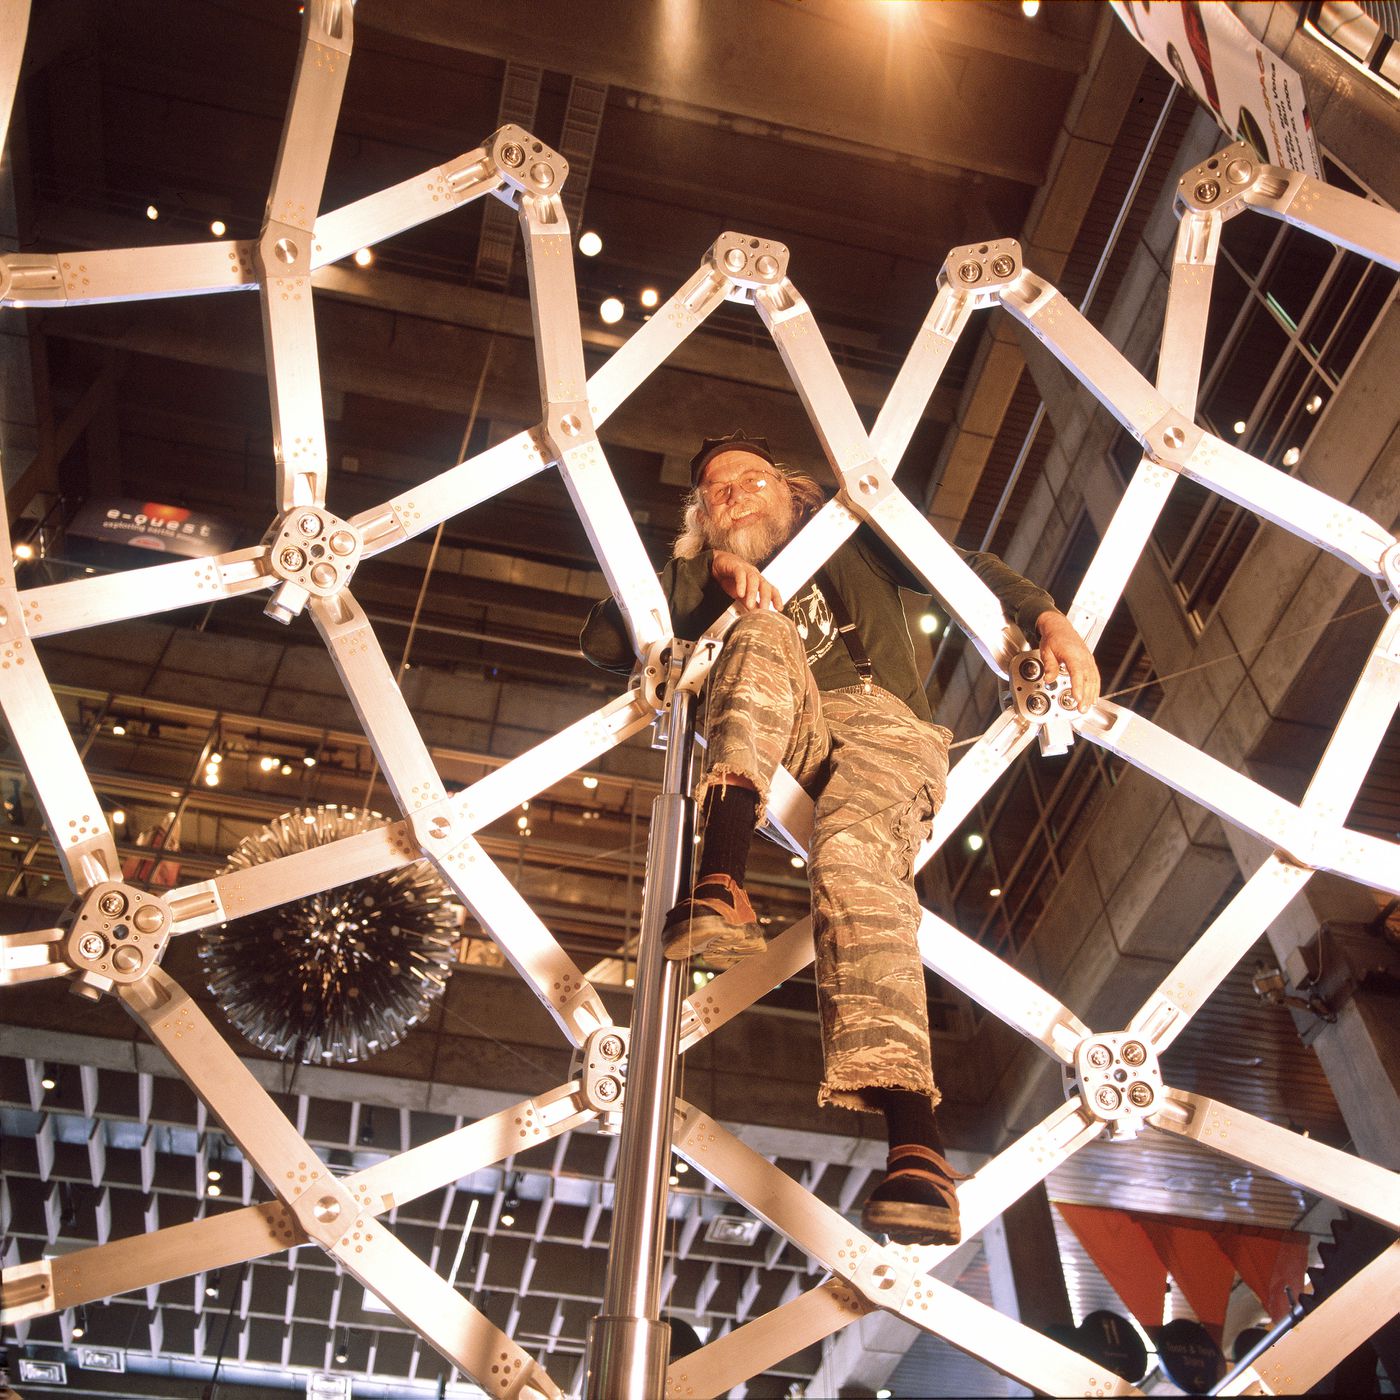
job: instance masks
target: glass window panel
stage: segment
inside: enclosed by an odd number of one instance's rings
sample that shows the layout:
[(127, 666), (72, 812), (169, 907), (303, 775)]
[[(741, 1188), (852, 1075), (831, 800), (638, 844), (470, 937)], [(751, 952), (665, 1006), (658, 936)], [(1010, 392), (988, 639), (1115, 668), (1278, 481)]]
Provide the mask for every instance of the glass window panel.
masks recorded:
[(1255, 428), (1246, 438), (1239, 440), (1239, 445), (1256, 457), (1276, 467), (1282, 466), (1282, 456), (1289, 443), (1284, 440), (1284, 430), (1301, 408), (1311, 390), (1308, 385), (1316, 376), (1309, 362), (1295, 350), (1289, 357), (1282, 374)]
[(1251, 214), (1229, 220), (1222, 230), (1222, 248), (1227, 257), (1235, 262), (1249, 278), (1255, 277), (1264, 266), (1270, 252), (1281, 235), (1282, 227), (1275, 220)]
[[(1395, 274), (1377, 265), (1368, 265), (1359, 285), (1356, 296), (1350, 302), (1325, 346), (1322, 357), (1323, 368), (1339, 380), (1347, 371), (1392, 294), (1396, 283)], [(1318, 334), (1325, 333), (1325, 324), (1319, 328)]]
[(1286, 228), (1278, 254), (1260, 284), (1261, 289), (1285, 320), (1295, 328), (1302, 323), (1313, 299), (1337, 256), (1337, 249), (1324, 239), (1295, 228)]
[(1248, 295), (1248, 285), (1237, 269), (1226, 260), (1219, 260), (1213, 280), (1202, 364), (1207, 373), (1215, 363)]
[(1288, 336), (1271, 311), (1256, 302), (1248, 313), (1244, 330), (1223, 370), (1215, 379), (1203, 403), (1203, 409), (1210, 422), (1221, 425), (1221, 435), (1229, 441), (1238, 441), (1232, 430), (1235, 421), (1247, 421), (1270, 380), (1289, 343)]
[(1004, 878), (1017, 863), (1036, 823), (1038, 812), (1027, 774), (1025, 756), (1023, 756), (1019, 769), (1007, 791), (1006, 799), (995, 816), (987, 836), (993, 855), (993, 867), (996, 874)]
[(995, 901), (988, 891), (997, 885), (990, 863), (990, 849), (985, 846), (970, 858), (965, 876), (954, 902), (954, 925), (971, 936), (976, 936), (995, 907)]

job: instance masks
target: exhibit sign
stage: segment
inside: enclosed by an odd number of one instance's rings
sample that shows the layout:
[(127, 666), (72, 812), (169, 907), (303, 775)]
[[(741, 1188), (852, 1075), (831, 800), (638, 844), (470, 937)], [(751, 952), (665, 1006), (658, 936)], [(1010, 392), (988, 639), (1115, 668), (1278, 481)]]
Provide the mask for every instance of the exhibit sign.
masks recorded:
[(105, 497), (87, 501), (80, 507), (67, 527), (67, 534), (108, 544), (117, 544), (191, 557), (213, 556), (228, 551), (236, 546), (234, 527), (229, 522), (178, 506), (118, 497)]
[(1136, 38), (1169, 73), (1209, 108), (1224, 132), (1251, 145), (1268, 163), (1323, 178), (1301, 78), (1291, 67), (1259, 43), (1227, 5), (1196, 0), (1155, 0), (1112, 0), (1112, 7)]

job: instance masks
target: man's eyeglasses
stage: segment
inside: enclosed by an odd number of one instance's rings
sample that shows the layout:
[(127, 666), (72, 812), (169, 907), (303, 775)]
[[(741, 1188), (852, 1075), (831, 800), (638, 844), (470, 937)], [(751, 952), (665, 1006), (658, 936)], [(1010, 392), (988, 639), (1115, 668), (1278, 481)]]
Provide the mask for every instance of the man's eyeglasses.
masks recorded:
[(765, 488), (771, 481), (775, 474), (772, 468), (766, 469), (751, 469), (728, 481), (706, 484), (700, 488), (700, 493), (709, 505), (722, 504), (734, 498), (736, 492), (741, 491), (746, 494), (753, 494)]

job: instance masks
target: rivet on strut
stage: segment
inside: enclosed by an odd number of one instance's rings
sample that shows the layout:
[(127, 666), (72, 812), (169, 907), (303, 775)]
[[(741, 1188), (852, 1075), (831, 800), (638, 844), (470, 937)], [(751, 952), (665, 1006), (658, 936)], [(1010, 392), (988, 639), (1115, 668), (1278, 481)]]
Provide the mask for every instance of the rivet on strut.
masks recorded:
[(1171, 425), (1163, 431), (1163, 443), (1170, 448), (1179, 448), (1185, 444), (1185, 434), (1182, 428), (1176, 425)]
[(333, 1197), (326, 1196), (317, 1200), (313, 1208), (313, 1212), (317, 1219), (323, 1223), (334, 1221), (341, 1215), (341, 1203)]

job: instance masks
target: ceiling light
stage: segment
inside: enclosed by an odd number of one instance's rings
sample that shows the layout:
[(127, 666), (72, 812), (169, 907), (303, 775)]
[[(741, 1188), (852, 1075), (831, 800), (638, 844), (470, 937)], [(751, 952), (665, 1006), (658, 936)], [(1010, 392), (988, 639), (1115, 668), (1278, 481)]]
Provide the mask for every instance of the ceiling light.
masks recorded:
[(16, 845), (21, 844), (19, 836), (12, 835), (10, 838), (11, 844)]
[(503, 1212), (499, 1218), (499, 1222), (502, 1227), (507, 1228), (514, 1226), (515, 1222), (515, 1218), (513, 1214), (509, 1212)]
[(524, 816), (517, 817), (517, 828), (523, 832), (528, 827), (529, 821), (528, 817)]
[(1243, 420), (1236, 420), (1233, 425), (1233, 430), (1236, 436), (1243, 435), (1247, 427), (1247, 423)]
[(206, 1174), (208, 1182), (217, 1182), (221, 1180), (222, 1176), (221, 1170), (217, 1168), (209, 1168)]
[(603, 244), (600, 235), (591, 230), (583, 232), (578, 241), (578, 250), (585, 257), (596, 257), (602, 250)]
[(217, 238), (223, 237), (227, 230), (226, 225), (222, 219), (214, 219), (210, 225), (210, 231), (213, 236)]
[(159, 218), (159, 212), (158, 207), (153, 204), (148, 204), (145, 211), (146, 217), (153, 222)]
[(1289, 467), (1296, 465), (1300, 459), (1301, 453), (1299, 447), (1293, 446), (1286, 450), (1283, 456), (1282, 461), (1284, 466)]
[(370, 266), (374, 260), (374, 252), (368, 247), (361, 247), (353, 254), (353, 260), (358, 267), (365, 268)]
[(112, 814), (112, 819), (113, 823), (120, 826), (125, 824), (126, 819), (126, 815), (125, 811), (121, 809), (117, 809)]
[(669, 1185), (676, 1186), (679, 1184), (679, 1179), (675, 1174), (671, 1174), (668, 1178)]
[(216, 1183), (210, 1182), (206, 1188), (206, 1194), (211, 1197), (219, 1197), (222, 1193), (221, 1187)]
[(966, 839), (967, 848), (971, 851), (976, 852), (981, 850), (985, 844), (983, 836), (973, 831)]
[(635, 977), (626, 977), (624, 984), (626, 988), (635, 988)]
[(124, 725), (119, 723), (113, 725), (112, 733), (116, 736), (120, 737), (125, 735), (127, 731)]
[(259, 768), (266, 773), (270, 773), (279, 766), (279, 759), (269, 755), (265, 755), (259, 759)]
[(602, 321), (607, 324), (613, 324), (621, 320), (625, 310), (623, 302), (618, 297), (607, 297), (600, 305), (599, 314)]
[(282, 763), (279, 771), (281, 776), (290, 776), (293, 771), (292, 766), (288, 763)]
[(57, 1085), (57, 1080), (51, 1073), (47, 1073), (40, 1079), (41, 1088), (47, 1091), (51, 1091), (55, 1089)]
[(640, 301), (642, 306), (648, 308), (652, 308), (656, 307), (659, 301), (659, 292), (654, 288), (649, 287), (642, 290), (640, 294)]
[[(693, 974), (693, 983), (697, 988), (705, 985), (705, 979), (703, 971), (697, 969)], [(675, 1178), (671, 1177), (672, 1184), (675, 1184)]]
[(35, 552), (32, 544), (23, 542), (15, 546), (14, 555), (17, 560), (28, 560), (34, 557)]
[(210, 756), (208, 761), (210, 764), (217, 765), (222, 763), (223, 759), (223, 755), (219, 752), (215, 751)]
[(220, 781), (218, 769), (214, 767), (206, 768), (204, 779), (206, 785), (212, 788), (218, 786)]
[[(875, 1392), (876, 1400), (889, 1400), (892, 1395), (892, 1391), (886, 1387), (882, 1387)], [(1026, 7), (1023, 2), (1023, 9)], [(1029, 13), (1033, 14), (1035, 12), (1031, 11)]]
[(1323, 400), (1321, 394), (1313, 394), (1307, 401), (1305, 405), (1305, 410), (1310, 414), (1315, 414), (1319, 412), (1323, 404)]
[(990, 897), (995, 898), (1000, 898), (1003, 892), (1000, 886), (996, 887), (992, 887), (988, 892)]
[(318, 761), (315, 755), (309, 753), (304, 756), (303, 761), (305, 767), (315, 767)]
[(801, 855), (793, 855), (790, 859), (790, 864), (795, 868), (800, 869), (806, 866), (806, 860)]
[(1035, 18), (1039, 11), (1040, 7), (1040, 0), (1021, 0), (1021, 9), (1024, 16), (1028, 18)]
[(211, 1298), (218, 1296), (218, 1288), (217, 1283), (212, 1282), (205, 1285), (204, 1296)]
[(582, 785), (587, 789), (592, 790), (597, 788), (599, 784), (598, 778), (589, 774), (584, 774), (581, 779)]
[(921, 632), (927, 635), (932, 634), (938, 630), (939, 620), (937, 616), (930, 612), (922, 615), (919, 619), (919, 627)]

